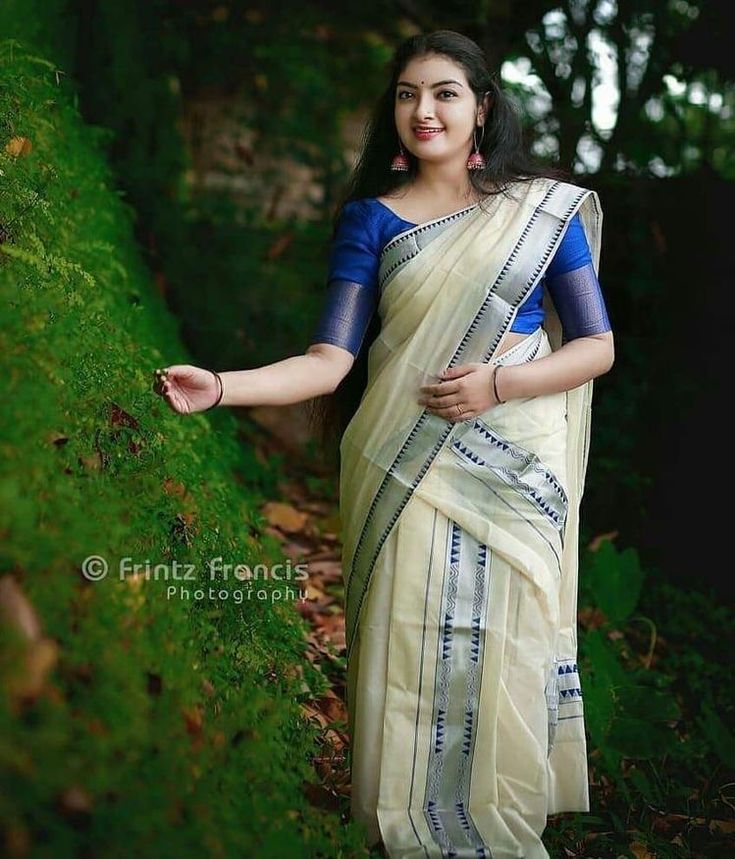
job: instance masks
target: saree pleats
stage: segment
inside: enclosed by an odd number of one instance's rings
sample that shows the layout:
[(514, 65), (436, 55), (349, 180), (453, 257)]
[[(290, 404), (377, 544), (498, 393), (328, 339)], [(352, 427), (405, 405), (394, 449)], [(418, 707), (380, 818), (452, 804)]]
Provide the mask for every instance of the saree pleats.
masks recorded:
[(509, 364), (539, 360), (561, 344), (558, 320), (549, 306), (545, 325), (500, 355), (496, 347), (551, 257), (572, 215), (579, 210), (597, 266), (601, 217), (595, 193), (566, 183), (539, 180), (513, 187), (513, 198), (502, 197), (408, 231), (386, 246), (381, 263), (381, 333), (370, 349), (367, 388), (343, 439), (340, 486), (348, 652), (347, 702), (352, 742), (352, 812), (367, 826), (371, 843), (381, 837), (390, 857), (430, 856), (547, 857), (541, 838), (549, 813), (589, 809), (582, 693), (576, 661), (576, 607), (578, 516), (588, 449), (591, 382), (567, 393), (513, 400), (454, 425), (418, 406), (419, 387), (447, 367), (478, 360)]

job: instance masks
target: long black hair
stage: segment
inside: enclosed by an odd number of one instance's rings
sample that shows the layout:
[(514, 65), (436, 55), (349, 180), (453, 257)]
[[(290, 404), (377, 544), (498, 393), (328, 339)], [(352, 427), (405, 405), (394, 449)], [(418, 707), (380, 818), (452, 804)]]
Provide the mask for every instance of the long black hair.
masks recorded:
[[(529, 151), (516, 103), (500, 87), (497, 73), (491, 73), (483, 50), (470, 38), (451, 30), (439, 30), (429, 34), (412, 36), (398, 46), (390, 65), (390, 82), (380, 97), (364, 130), (360, 154), (334, 216), (332, 235), (334, 239), (345, 203), (353, 200), (387, 195), (411, 183), (417, 175), (418, 161), (408, 150), (409, 170), (402, 174), (389, 169), (399, 141), (394, 118), (396, 84), (408, 63), (414, 58), (434, 54), (446, 57), (462, 67), (479, 106), (487, 93), (491, 97), (479, 148), (487, 164), (483, 170), (468, 170), (468, 177), (474, 189), (484, 197), (506, 192), (509, 182), (530, 181), (539, 176), (569, 181), (569, 173), (559, 168), (545, 166), (536, 162)], [(380, 330), (380, 321), (376, 312), (372, 318), (359, 352), (351, 369), (333, 393), (315, 398), (310, 402), (309, 417), (311, 426), (326, 453), (332, 453), (358, 406), (367, 382), (367, 358), (370, 347)]]

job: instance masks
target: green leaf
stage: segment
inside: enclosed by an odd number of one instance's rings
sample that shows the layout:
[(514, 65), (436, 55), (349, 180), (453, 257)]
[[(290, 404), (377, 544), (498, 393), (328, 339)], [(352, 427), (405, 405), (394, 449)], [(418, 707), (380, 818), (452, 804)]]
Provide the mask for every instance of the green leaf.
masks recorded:
[(600, 608), (612, 623), (618, 623), (630, 617), (638, 602), (646, 572), (641, 568), (637, 551), (632, 546), (619, 553), (611, 541), (603, 541), (598, 550), (587, 557), (587, 564), (583, 573), (585, 592), (594, 605)]

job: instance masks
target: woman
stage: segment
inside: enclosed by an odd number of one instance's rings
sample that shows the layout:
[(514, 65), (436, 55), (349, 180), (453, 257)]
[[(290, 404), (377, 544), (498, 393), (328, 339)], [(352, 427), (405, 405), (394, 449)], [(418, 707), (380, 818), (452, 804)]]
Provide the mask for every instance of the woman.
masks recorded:
[(576, 654), (576, 614), (578, 514), (587, 460), (592, 380), (613, 366), (613, 339), (597, 276), (602, 216), (597, 195), (534, 165), (524, 151), (519, 120), (475, 43), (457, 33), (441, 31), (407, 40), (396, 52), (390, 84), (375, 110), (345, 204), (337, 215), (324, 313), (306, 354), (257, 369), (218, 374), (188, 366), (170, 367), (156, 387), (174, 410), (185, 413), (220, 404), (291, 403), (329, 393), (316, 412), (323, 422), (332, 417), (341, 433), (340, 507), (343, 541), (353, 813), (391, 857), (428, 856), (546, 857), (541, 837), (549, 813), (589, 810), (584, 721)]

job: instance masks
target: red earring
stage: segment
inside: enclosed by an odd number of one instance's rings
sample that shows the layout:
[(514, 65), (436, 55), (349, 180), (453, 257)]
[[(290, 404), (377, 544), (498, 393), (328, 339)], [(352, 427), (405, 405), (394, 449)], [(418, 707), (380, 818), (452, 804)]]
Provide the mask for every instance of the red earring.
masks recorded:
[(486, 167), (486, 162), (484, 156), (479, 151), (479, 147), (481, 144), (484, 137), (484, 125), (480, 126), (482, 130), (479, 145), (476, 139), (476, 127), (473, 133), (473, 141), (475, 150), (469, 157), (467, 161), (467, 170), (484, 170)]
[(399, 152), (393, 157), (390, 168), (393, 172), (407, 172), (409, 169), (409, 162), (404, 152), (400, 138), (399, 139)]

